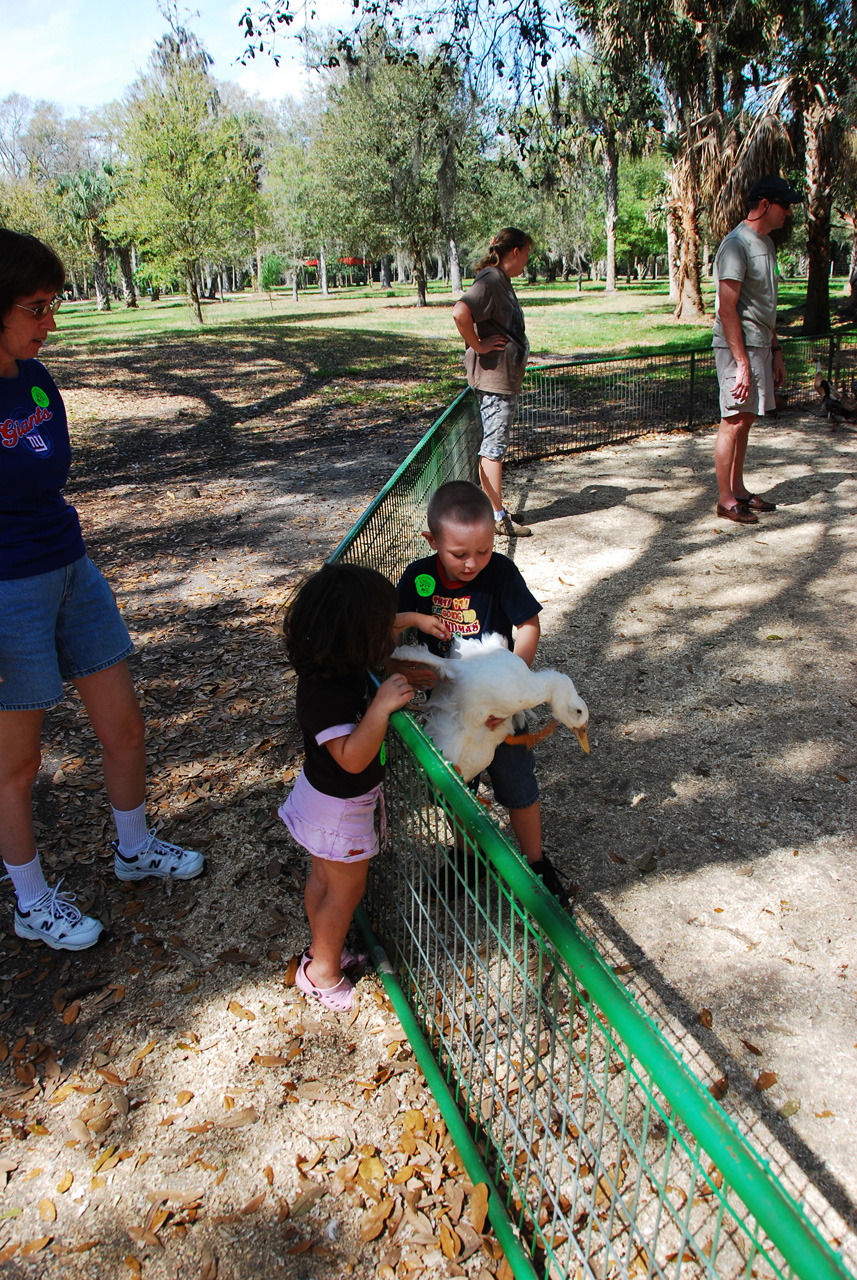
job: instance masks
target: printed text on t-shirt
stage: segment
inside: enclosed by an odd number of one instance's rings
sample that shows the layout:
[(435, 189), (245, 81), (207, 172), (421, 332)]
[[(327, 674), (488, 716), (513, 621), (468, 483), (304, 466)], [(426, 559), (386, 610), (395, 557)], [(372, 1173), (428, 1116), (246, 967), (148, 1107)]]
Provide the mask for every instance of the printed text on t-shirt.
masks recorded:
[(470, 606), (471, 597), (443, 597), (433, 594), (432, 601), (432, 613), (441, 617), (451, 631), (464, 636), (470, 636), (479, 634), (481, 627), (475, 612)]
[(37, 407), (29, 417), (23, 420), (18, 420), (10, 418), (0, 422), (0, 441), (5, 448), (14, 448), (22, 438), (28, 435), (44, 422), (51, 420), (53, 416), (49, 408)]

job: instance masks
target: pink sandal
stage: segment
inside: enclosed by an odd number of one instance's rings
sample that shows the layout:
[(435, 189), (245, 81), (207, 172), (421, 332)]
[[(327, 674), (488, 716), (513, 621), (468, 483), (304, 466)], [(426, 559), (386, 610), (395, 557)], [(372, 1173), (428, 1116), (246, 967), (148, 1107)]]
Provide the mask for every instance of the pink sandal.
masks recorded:
[(344, 974), (335, 986), (325, 989), (315, 986), (309, 978), (306, 970), (312, 958), (305, 954), (299, 965), (295, 978), (295, 984), (304, 994), (316, 998), (327, 1008), (335, 1012), (346, 1012), (351, 1009), (354, 987)]
[[(366, 965), (369, 956), (361, 952), (353, 953), (346, 944), (342, 949), (340, 957), (340, 968), (343, 970)], [(312, 960), (311, 943), (303, 950), (303, 957)]]

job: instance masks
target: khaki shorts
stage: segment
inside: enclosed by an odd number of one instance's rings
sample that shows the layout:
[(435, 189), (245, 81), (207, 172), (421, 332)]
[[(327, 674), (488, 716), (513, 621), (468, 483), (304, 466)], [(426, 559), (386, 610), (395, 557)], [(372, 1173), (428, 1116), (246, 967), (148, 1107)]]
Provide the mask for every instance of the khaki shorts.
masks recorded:
[(743, 413), (761, 416), (775, 409), (771, 347), (748, 347), (747, 352), (750, 368), (751, 381), (749, 394), (745, 401), (736, 401), (733, 394), (737, 365), (729, 347), (713, 347), (720, 390), (720, 411), (722, 417), (727, 418)]

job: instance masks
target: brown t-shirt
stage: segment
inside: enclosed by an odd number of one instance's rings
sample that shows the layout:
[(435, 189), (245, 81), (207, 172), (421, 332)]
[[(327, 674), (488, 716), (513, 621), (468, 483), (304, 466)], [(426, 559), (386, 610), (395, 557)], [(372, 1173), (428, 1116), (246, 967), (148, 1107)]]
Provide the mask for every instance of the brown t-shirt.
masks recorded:
[(509, 340), (503, 349), (484, 355), (467, 346), (464, 359), (469, 384), (476, 389), (494, 394), (512, 396), (520, 393), (529, 351), (522, 309), (508, 277), (500, 268), (488, 266), (478, 273), (472, 286), (463, 295), (461, 299), (471, 311), (478, 336), (482, 339), (498, 333), (505, 335)]

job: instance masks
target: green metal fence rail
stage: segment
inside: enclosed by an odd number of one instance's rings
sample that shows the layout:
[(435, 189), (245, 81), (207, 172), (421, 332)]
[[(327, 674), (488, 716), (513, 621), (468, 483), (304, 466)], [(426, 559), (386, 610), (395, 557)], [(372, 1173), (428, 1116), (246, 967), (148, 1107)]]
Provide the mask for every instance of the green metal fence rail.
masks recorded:
[[(392, 960), (409, 1007), (413, 1039), (422, 1036), (448, 1088), (434, 1075), (441, 1106), (456, 1102), (476, 1162), (483, 1161), (493, 1184), (492, 1223), (504, 1206), (509, 1219), (499, 1230), (521, 1242), (510, 1261), (515, 1275), (577, 1280), (848, 1280), (849, 1271), (705, 1088), (532, 873), (408, 714), (395, 713), (388, 738), (388, 850), (374, 861), (365, 906), (366, 916)], [(473, 477), (481, 431), (473, 396), (464, 392), (414, 450), (331, 558), (372, 563), (394, 579), (423, 546), (421, 533), (428, 494), (446, 479)], [(458, 847), (473, 854), (469, 862), (448, 857)]]
[[(584, 359), (531, 367), (526, 374), (509, 460), (547, 456), (621, 442), (644, 432), (690, 429), (719, 420), (717, 379), (712, 349), (706, 349), (596, 360)], [(815, 338), (787, 337), (782, 340), (788, 376), (786, 394), (789, 407), (809, 409), (819, 398), (813, 386), (817, 364), (833, 388), (857, 375), (857, 331), (849, 329)]]

